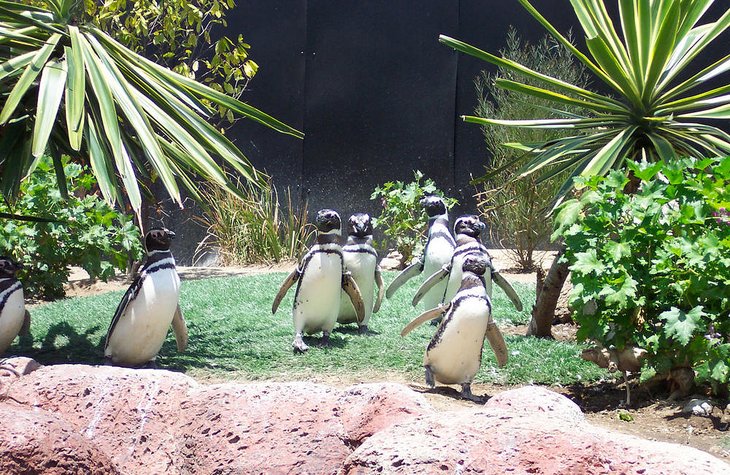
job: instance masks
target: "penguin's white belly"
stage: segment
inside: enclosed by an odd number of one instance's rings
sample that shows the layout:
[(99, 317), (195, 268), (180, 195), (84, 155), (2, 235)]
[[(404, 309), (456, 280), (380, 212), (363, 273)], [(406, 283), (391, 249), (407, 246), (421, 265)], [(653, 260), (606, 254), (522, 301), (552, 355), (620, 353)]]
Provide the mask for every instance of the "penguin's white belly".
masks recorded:
[(339, 311), (340, 303), (340, 294), (342, 278), (342, 262), (339, 254), (319, 252), (312, 256), (304, 270), (294, 304), (293, 313), (295, 328), (297, 332), (303, 331), (309, 335), (321, 331), (329, 332), (334, 328)]
[[(471, 382), (480, 368), (482, 351), (489, 317), (489, 310), (485, 301), (481, 299), (466, 299), (461, 302), (454, 315), (447, 322), (446, 318), (440, 325), (446, 325), (438, 342), (425, 352), (424, 365), (429, 365), (437, 381), (446, 384), (461, 384)], [(438, 338), (438, 332), (434, 338)]]
[(7, 350), (17, 336), (23, 324), (25, 313), (24, 294), (21, 287), (12, 293), (3, 307), (0, 313), (0, 355)]
[[(376, 257), (369, 253), (359, 252), (343, 252), (344, 265), (347, 271), (351, 272), (353, 278), (358, 286), (364, 303), (365, 311), (362, 325), (367, 325), (368, 321), (372, 314), (374, 295), (374, 289), (375, 285), (374, 280), (376, 264)], [(337, 321), (340, 323), (349, 323), (356, 322), (357, 318), (355, 310), (349, 297), (344, 291), (340, 291), (341, 297), (339, 315)]]
[[(448, 264), (451, 260), (454, 248), (447, 240), (438, 238), (430, 242), (426, 250), (424, 268), (422, 275), (426, 279), (441, 269), (444, 265)], [(448, 281), (445, 279), (432, 287), (422, 298), (424, 309), (427, 310), (434, 308), (444, 301), (448, 302), (450, 298), (443, 300)]]
[(129, 365), (140, 365), (152, 360), (156, 357), (164, 342), (179, 302), (180, 281), (175, 269), (163, 269), (155, 272), (144, 279), (141, 289), (137, 296), (128, 306), (125, 312), (120, 318), (110, 336), (105, 355), (112, 358), (113, 362)]

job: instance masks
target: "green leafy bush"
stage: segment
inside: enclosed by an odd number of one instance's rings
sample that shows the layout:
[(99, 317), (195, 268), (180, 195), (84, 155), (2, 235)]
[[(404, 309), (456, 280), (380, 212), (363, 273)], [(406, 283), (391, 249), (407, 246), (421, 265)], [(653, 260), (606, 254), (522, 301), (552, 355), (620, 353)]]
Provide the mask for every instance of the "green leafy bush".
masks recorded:
[[(480, 190), (476, 195), (479, 211), (489, 225), (491, 241), (506, 248), (511, 259), (520, 270), (530, 272), (540, 265), (534, 258), (534, 250), (547, 247), (552, 228), (551, 221), (546, 218), (554, 197), (572, 169), (571, 167), (542, 182), (534, 174), (515, 181), (519, 160), (525, 153), (524, 149), (507, 146), (511, 143), (542, 143), (572, 134), (567, 130), (517, 128), (490, 123), (481, 125), (490, 157), (489, 168), (497, 171), (480, 185)], [(475, 113), (479, 116), (503, 120), (529, 119), (546, 114), (552, 118), (560, 117), (557, 113), (548, 112), (552, 104), (548, 99), (530, 97), (515, 91), (496, 86), (499, 80), (520, 80), (532, 86), (541, 86), (539, 81), (504, 67), (499, 67), (496, 73), (483, 72), (475, 81), (478, 103)], [(535, 45), (520, 40), (515, 29), (511, 28), (508, 34), (506, 46), (501, 52), (501, 56), (558, 79), (586, 89), (589, 82), (586, 67), (574, 58), (569, 49), (547, 35)], [(564, 109), (572, 114), (587, 114), (586, 109), (567, 105)], [(556, 170), (556, 166), (547, 166), (545, 172)], [(546, 86), (550, 90), (556, 91), (556, 87)]]
[(583, 189), (580, 198), (567, 201), (559, 209), (554, 237), (563, 236), (567, 247), (565, 257), (570, 264), (572, 283), (571, 305), (577, 310), (575, 318), (580, 325), (578, 338), (595, 340), (606, 347), (638, 346), (649, 351), (641, 378), (667, 373), (673, 367), (692, 367), (699, 381), (710, 382), (716, 391), (726, 389), (730, 372), (730, 212), (730, 160), (726, 159), (683, 160), (670, 164), (629, 163), (629, 167), (640, 184), (635, 195), (623, 191), (630, 180), (622, 171), (613, 171), (605, 178), (595, 177), (578, 180)]
[(67, 202), (61, 198), (52, 161), (43, 157), (34, 172), (21, 185), (19, 200), (11, 208), (6, 204), (0, 204), (0, 211), (35, 216), (47, 216), (57, 221), (49, 223), (40, 223), (10, 220), (0, 221), (0, 250), (3, 254), (12, 256), (25, 265), (20, 276), (27, 294), (46, 299), (53, 299), (65, 296), (63, 286), (69, 279), (69, 266), (79, 266), (88, 272), (92, 279), (100, 278), (106, 280), (114, 275), (116, 269), (125, 271), (130, 260), (141, 258), (143, 250), (138, 229), (130, 217), (113, 209), (93, 192), (96, 187), (96, 180), (85, 167), (63, 161), (69, 195)]
[(266, 264), (287, 259), (296, 259), (303, 254), (309, 237), (315, 232), (314, 227), (307, 223), (307, 207), (305, 202), (297, 214), (289, 189), (286, 195), (286, 207), (282, 209), (277, 191), (270, 180), (265, 188), (259, 188), (239, 181), (238, 185), (243, 197), (235, 197), (219, 188), (209, 187), (204, 190), (203, 197), (207, 207), (200, 221), (208, 229), (208, 237), (199, 245), (198, 252), (214, 246), (218, 250), (224, 265)]
[[(414, 171), (414, 181), (407, 184), (401, 181), (389, 182), (375, 188), (371, 196), (371, 200), (380, 200), (382, 207), (382, 211), (378, 217), (373, 218), (373, 228), (382, 228), (385, 236), (402, 256), (402, 262), (410, 262), (414, 255), (420, 254), (423, 249), (423, 238), (428, 228), (428, 218), (419, 202), (422, 197), (429, 195), (436, 195), (444, 198), (448, 210), (459, 202), (454, 199), (445, 197), (443, 192), (437, 188), (434, 181), (428, 178), (424, 179), (423, 173), (419, 171)], [(379, 243), (379, 247), (385, 247), (386, 242)]]

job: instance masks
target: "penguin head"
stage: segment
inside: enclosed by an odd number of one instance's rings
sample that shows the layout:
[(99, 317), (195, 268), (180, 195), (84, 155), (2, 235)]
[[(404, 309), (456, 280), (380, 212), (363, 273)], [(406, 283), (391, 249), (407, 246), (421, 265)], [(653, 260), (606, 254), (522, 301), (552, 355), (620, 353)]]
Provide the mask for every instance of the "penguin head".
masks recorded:
[(485, 227), (484, 223), (480, 221), (479, 217), (475, 215), (463, 215), (456, 220), (454, 228), (455, 234), (464, 234), (474, 238), (478, 238)]
[(368, 236), (373, 234), (373, 228), (370, 216), (366, 213), (356, 213), (349, 217), (348, 226), (348, 234), (361, 238)]
[(0, 257), (0, 277), (5, 278), (10, 277), (14, 277), (17, 271), (23, 268), (22, 264), (16, 262), (9, 258), (2, 256), (4, 257)]
[(429, 217), (429, 218), (445, 214), (446, 212), (446, 206), (442, 198), (434, 195), (426, 196), (420, 200), (420, 203)]
[(341, 220), (339, 214), (335, 211), (331, 209), (322, 209), (317, 212), (315, 222), (317, 229), (320, 234), (333, 234), (340, 235), (341, 231)]
[(463, 272), (470, 272), (480, 276), (484, 275), (490, 265), (488, 258), (480, 253), (468, 254), (464, 260), (462, 267)]
[(146, 234), (145, 241), (145, 245), (147, 252), (159, 250), (165, 251), (170, 249), (171, 240), (175, 238), (175, 233), (165, 228), (153, 228)]

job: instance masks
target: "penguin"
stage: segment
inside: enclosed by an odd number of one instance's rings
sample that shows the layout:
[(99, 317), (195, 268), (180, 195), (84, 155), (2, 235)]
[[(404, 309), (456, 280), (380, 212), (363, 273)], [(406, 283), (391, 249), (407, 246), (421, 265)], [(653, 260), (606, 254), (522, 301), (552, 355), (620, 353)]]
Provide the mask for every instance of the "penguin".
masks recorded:
[[(358, 325), (361, 334), (367, 333), (369, 320), (372, 314), (378, 312), (383, 299), (384, 287), (381, 270), (377, 262), (378, 256), (372, 245), (373, 228), (370, 216), (365, 213), (355, 213), (348, 219), (348, 235), (346, 243), (342, 250), (345, 271), (351, 274), (359, 289), (363, 300), (365, 313), (363, 319)], [(339, 314), (336, 322), (342, 324), (357, 322), (357, 315), (348, 295), (342, 290)], [(374, 293), (376, 284), (378, 288), (378, 294), (376, 300)]]
[(491, 300), (487, 293), (484, 275), (490, 271), (488, 259), (485, 255), (476, 253), (466, 256), (462, 264), (462, 274), (460, 286), (450, 303), (425, 312), (411, 322), (402, 330), (401, 335), (405, 336), (418, 326), (441, 314), (446, 314), (426, 348), (423, 361), (426, 383), (432, 389), (437, 381), (443, 384), (461, 384), (461, 396), (466, 399), (481, 401), (471, 393), (471, 384), (481, 365), (482, 353), (485, 338), (489, 340), (500, 367), (507, 363), (507, 348), (502, 336), (492, 319), (492, 307)]
[[(430, 276), (449, 263), (456, 246), (455, 241), (450, 231), (447, 209), (444, 200), (437, 196), (427, 196), (419, 201), (429, 218), (428, 236), (423, 255), (419, 261), (409, 266), (398, 275), (389, 286), (385, 297), (390, 298), (407, 281), (419, 274)], [(446, 288), (447, 282), (440, 282), (431, 288), (422, 298), (425, 310), (433, 308), (441, 302)]]
[(412, 301), (413, 307), (436, 285), (444, 281), (448, 276), (448, 281), (441, 302), (445, 303), (451, 300), (458, 290), (461, 282), (461, 269), (465, 258), (470, 255), (477, 254), (484, 256), (489, 270), (484, 276), (487, 293), (491, 300), (493, 283), (497, 284), (506, 294), (518, 311), (522, 311), (523, 307), (522, 303), (514, 289), (504, 277), (496, 271), (486, 248), (480, 241), (480, 235), (486, 225), (475, 215), (463, 215), (456, 220), (454, 228), (457, 245), (452, 255), (450, 262), (427, 278), (417, 291)]
[(22, 268), (22, 264), (18, 263), (7, 257), (0, 257), (0, 354), (4, 353), (10, 346), (15, 338), (20, 334), (25, 334), (29, 333), (30, 325), (30, 315), (25, 306), (23, 287), (21, 282), (16, 277), (16, 272)]
[(116, 310), (107, 333), (104, 350), (105, 358), (113, 364), (132, 367), (138, 367), (148, 364), (154, 367), (154, 361), (165, 340), (168, 330), (171, 324), (175, 335), (178, 351), (182, 352), (186, 349), (188, 341), (188, 331), (179, 305), (180, 283), (170, 245), (176, 233), (164, 228), (153, 228), (145, 235), (146, 259), (137, 276), (123, 296)]
[(295, 352), (305, 353), (309, 347), (303, 342), (303, 334), (314, 334), (322, 331), (322, 346), (329, 346), (329, 336), (336, 323), (340, 308), (340, 288), (347, 293), (355, 310), (358, 324), (363, 321), (365, 312), (364, 303), (359, 289), (351, 275), (345, 271), (343, 262), (342, 249), (339, 243), (341, 232), (341, 218), (335, 210), (323, 209), (317, 212), (315, 223), (317, 228), (317, 242), (303, 257), (295, 270), (285, 279), (272, 304), (272, 314), (275, 314), (281, 301), (295, 281), (297, 285), (292, 312), (295, 330), (295, 336), (292, 345)]

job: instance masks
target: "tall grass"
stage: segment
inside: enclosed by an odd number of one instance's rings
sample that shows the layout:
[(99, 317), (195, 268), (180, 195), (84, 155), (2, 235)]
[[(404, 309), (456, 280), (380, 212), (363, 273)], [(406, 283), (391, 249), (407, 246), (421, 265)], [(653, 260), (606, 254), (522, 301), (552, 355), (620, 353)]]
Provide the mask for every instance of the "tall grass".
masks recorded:
[[(546, 217), (551, 201), (566, 178), (571, 169), (541, 183), (536, 174), (513, 181), (514, 173), (518, 166), (508, 166), (526, 152), (504, 145), (510, 143), (541, 143), (567, 133), (553, 129), (523, 129), (494, 125), (482, 126), (486, 146), (491, 158), (490, 169), (506, 168), (485, 182), (476, 196), (479, 210), (489, 225), (491, 239), (494, 244), (506, 248), (509, 256), (520, 270), (529, 272), (540, 266), (533, 252), (548, 245), (553, 223)], [(567, 49), (547, 36), (535, 44), (524, 42), (519, 38), (515, 29), (511, 28), (508, 35), (506, 46), (501, 52), (504, 57), (525, 65), (535, 70), (584, 88), (589, 84), (585, 67), (576, 61)], [(550, 102), (533, 98), (526, 100), (524, 95), (495, 86), (495, 79), (526, 80), (511, 71), (501, 68), (495, 73), (483, 72), (475, 81), (478, 103), (475, 113), (479, 116), (500, 119), (528, 119), (550, 115), (548, 109)], [(579, 109), (574, 107), (570, 112), (579, 113)]]
[(246, 183), (239, 183), (239, 187), (244, 193), (244, 198), (237, 198), (218, 188), (207, 188), (202, 194), (208, 208), (198, 220), (207, 227), (208, 235), (197, 248), (199, 252), (213, 247), (217, 248), (223, 265), (267, 264), (288, 259), (295, 259), (304, 253), (307, 241), (314, 232), (314, 227), (306, 222), (307, 212), (307, 202), (297, 208), (292, 198), (291, 191), (288, 187), (285, 196), (285, 206), (281, 206), (277, 190), (269, 179), (265, 188), (259, 188)]

